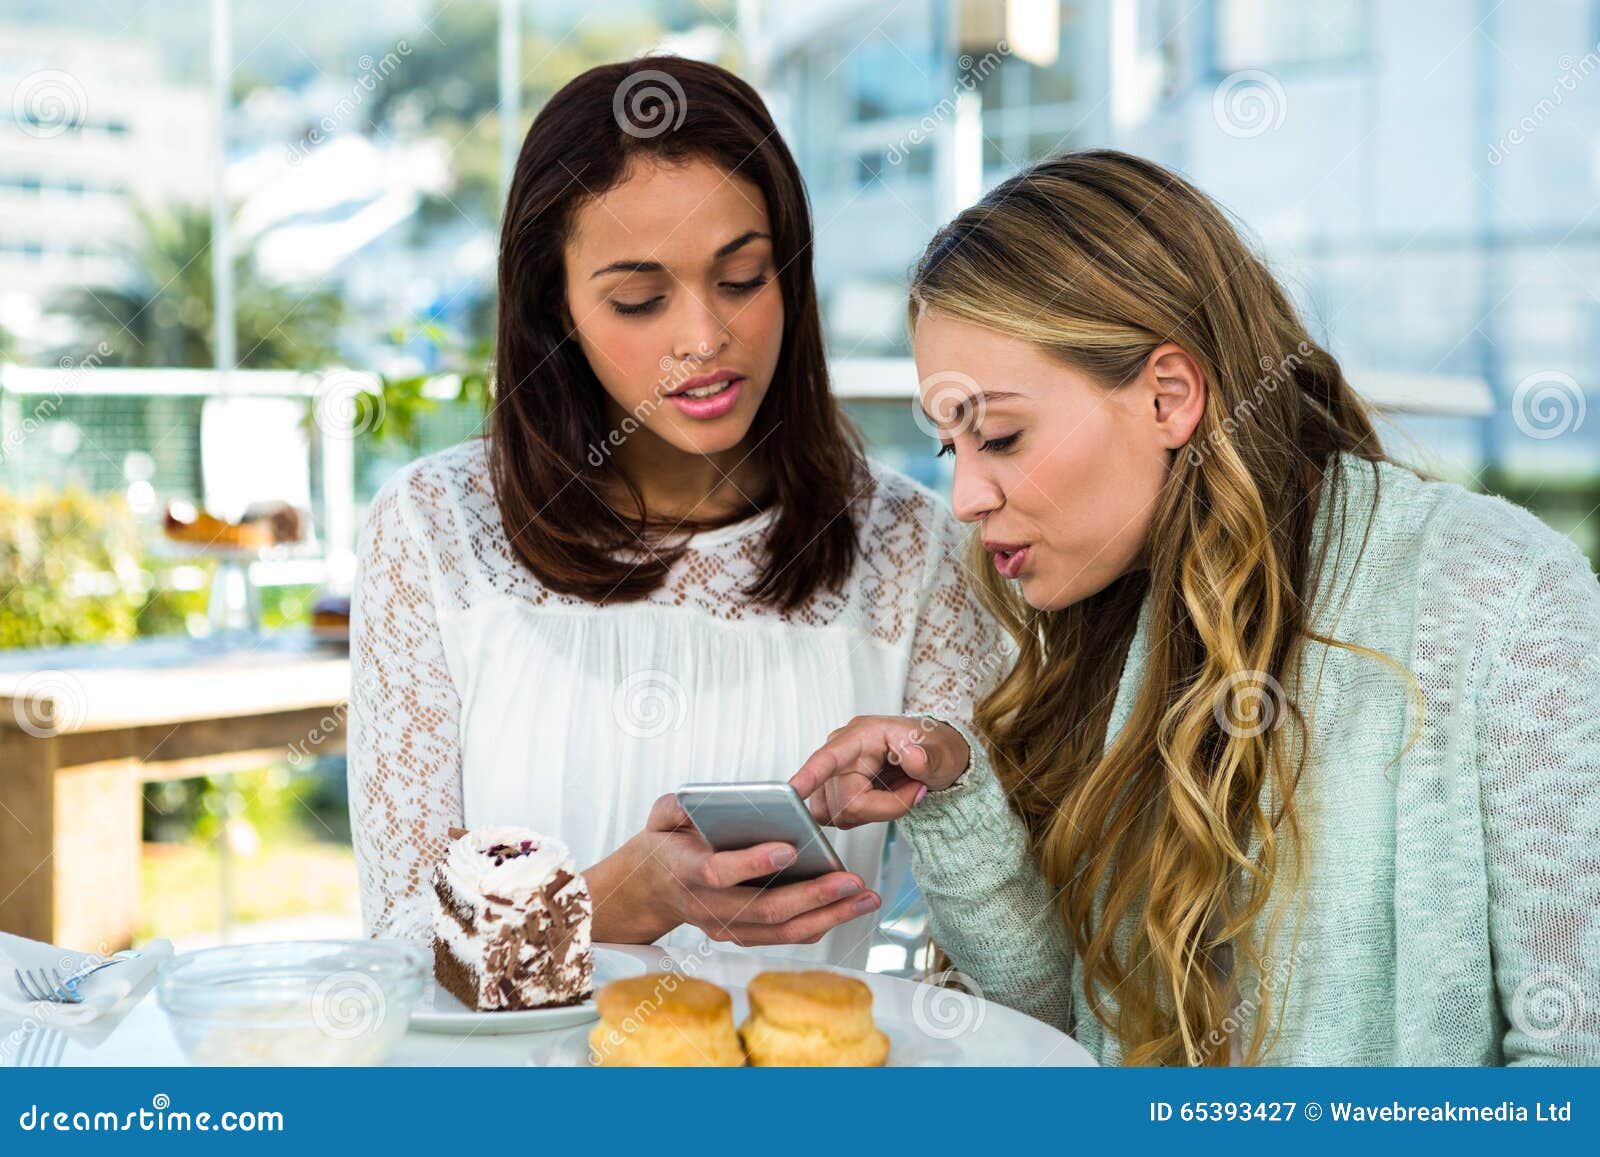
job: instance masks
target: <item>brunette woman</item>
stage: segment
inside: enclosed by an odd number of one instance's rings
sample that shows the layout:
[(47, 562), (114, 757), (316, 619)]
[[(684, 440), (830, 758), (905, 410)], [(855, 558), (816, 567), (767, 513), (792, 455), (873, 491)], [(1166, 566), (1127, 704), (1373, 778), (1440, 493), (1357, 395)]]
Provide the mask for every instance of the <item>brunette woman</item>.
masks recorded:
[(962, 720), (971, 714), (973, 658), (996, 643), (957, 566), (958, 527), (938, 499), (903, 476), (867, 462), (830, 389), (813, 279), (811, 218), (798, 170), (756, 92), (726, 70), (681, 58), (653, 57), (591, 69), (558, 92), (537, 116), (520, 153), (503, 218), (494, 396), (486, 436), (414, 463), (381, 490), (362, 536), (352, 633), (351, 804), (366, 926), (372, 935), (428, 937), (430, 875), (452, 825), (524, 824), (572, 846), (596, 900), (595, 939), (649, 943), (681, 927), (669, 943), (816, 944), (815, 958), (863, 966), (875, 923), (882, 828), (849, 833), (835, 845), (849, 870), (781, 888), (752, 886), (795, 855), (778, 843), (714, 854), (691, 828), (670, 793), (686, 780), (783, 781), (842, 722), (863, 712)]

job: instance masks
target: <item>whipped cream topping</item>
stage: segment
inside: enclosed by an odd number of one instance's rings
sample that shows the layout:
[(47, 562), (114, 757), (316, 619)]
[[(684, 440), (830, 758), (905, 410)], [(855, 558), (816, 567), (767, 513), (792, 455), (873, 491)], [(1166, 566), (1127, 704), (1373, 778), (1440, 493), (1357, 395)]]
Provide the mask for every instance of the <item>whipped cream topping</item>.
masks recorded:
[[(471, 830), (451, 843), (440, 867), (450, 884), (463, 894), (494, 895), (516, 903), (543, 889), (560, 870), (574, 877), (578, 874), (569, 850), (562, 842), (525, 828), (512, 826), (490, 826)], [(519, 851), (524, 840), (531, 843), (528, 853), (508, 856), (491, 854), (490, 850), (505, 845)]]
[[(478, 986), (476, 1004), (478, 1008), (537, 1007), (574, 1000), (592, 988), (591, 925), (592, 903), (566, 844), (521, 827), (495, 826), (470, 830), (452, 841), (439, 865), (433, 916), (439, 951), (446, 951), (469, 970)], [(546, 895), (546, 889), (561, 874), (568, 876), (557, 893)], [(564, 928), (559, 940), (550, 938), (553, 926)]]

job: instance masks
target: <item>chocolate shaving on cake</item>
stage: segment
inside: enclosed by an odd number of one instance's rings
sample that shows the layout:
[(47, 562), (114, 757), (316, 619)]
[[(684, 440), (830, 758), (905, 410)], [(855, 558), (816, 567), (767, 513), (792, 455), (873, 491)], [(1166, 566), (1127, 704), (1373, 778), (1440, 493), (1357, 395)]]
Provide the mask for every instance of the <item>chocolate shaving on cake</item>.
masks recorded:
[[(584, 879), (575, 873), (568, 850), (523, 828), (479, 829), (479, 837), (468, 844), (457, 844), (435, 873), (435, 972), (440, 984), (469, 1007), (490, 1011), (564, 1006), (583, 1002), (593, 990), (593, 958), (591, 948), (592, 903)], [(499, 871), (505, 864), (548, 852), (535, 868)], [(495, 865), (488, 873), (470, 865), (463, 855), (475, 862), (480, 855)], [(495, 883), (492, 891), (482, 888), (489, 879)]]

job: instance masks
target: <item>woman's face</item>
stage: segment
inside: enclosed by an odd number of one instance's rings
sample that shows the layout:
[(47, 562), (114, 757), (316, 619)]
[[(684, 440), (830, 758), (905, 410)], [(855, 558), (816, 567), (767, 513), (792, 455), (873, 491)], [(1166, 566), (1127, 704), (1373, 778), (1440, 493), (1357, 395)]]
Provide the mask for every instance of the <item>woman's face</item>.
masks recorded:
[(1173, 451), (1186, 443), (1204, 408), (1205, 386), (1194, 362), (1176, 344), (1158, 346), (1134, 381), (1113, 390), (1048, 356), (1040, 347), (929, 310), (917, 321), (914, 350), (923, 403), (954, 461), (953, 510), (961, 521), (979, 523), (990, 561), (1004, 577), (1016, 580), (1027, 603), (1040, 610), (1060, 609), (1095, 594), (1140, 564), (1156, 501), (1168, 473)]
[(764, 197), (757, 186), (701, 160), (669, 165), (641, 160), (615, 188), (582, 204), (565, 251), (566, 299), (580, 345), (606, 393), (613, 430), (631, 416), (641, 429), (632, 437), (655, 437), (678, 451), (710, 456), (736, 449), (742, 443), (771, 382), (782, 344), (784, 311)]

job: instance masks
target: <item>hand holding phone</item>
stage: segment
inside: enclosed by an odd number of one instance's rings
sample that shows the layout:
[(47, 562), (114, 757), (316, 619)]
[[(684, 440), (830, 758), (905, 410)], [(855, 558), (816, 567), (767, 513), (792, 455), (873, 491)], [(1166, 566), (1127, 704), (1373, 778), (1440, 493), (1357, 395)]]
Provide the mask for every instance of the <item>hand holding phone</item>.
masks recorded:
[[(738, 846), (732, 850), (715, 850), (696, 827), (674, 793), (657, 798), (644, 828), (610, 855), (583, 870), (595, 903), (594, 936), (599, 941), (649, 944), (683, 923), (702, 929), (711, 939), (745, 946), (814, 943), (834, 927), (878, 910), (882, 900), (853, 872), (829, 869), (821, 875), (795, 883), (774, 883), (775, 878), (798, 862), (799, 850), (811, 842), (807, 836)], [(706, 820), (708, 827), (721, 829), (717, 821)]]
[(733, 851), (769, 842), (787, 843), (796, 849), (796, 862), (762, 880), (749, 882), (758, 886), (800, 882), (847, 869), (792, 786), (783, 782), (757, 782), (753, 783), (700, 783), (683, 785), (676, 794), (679, 802), (703, 837), (715, 851)]

